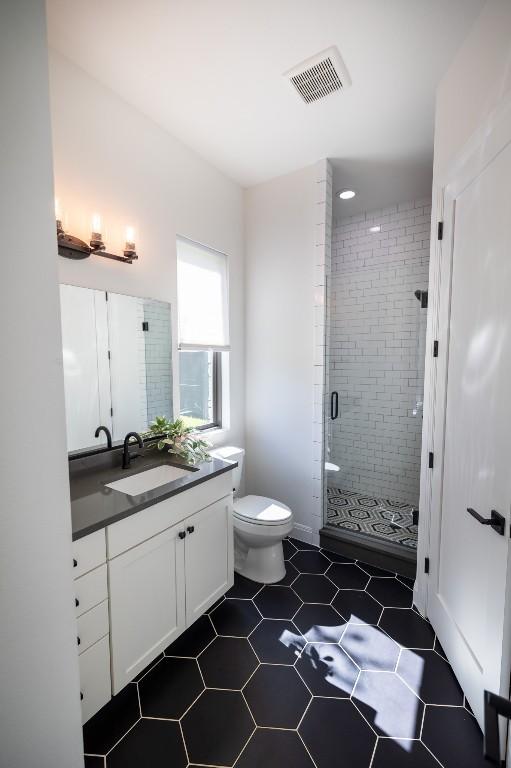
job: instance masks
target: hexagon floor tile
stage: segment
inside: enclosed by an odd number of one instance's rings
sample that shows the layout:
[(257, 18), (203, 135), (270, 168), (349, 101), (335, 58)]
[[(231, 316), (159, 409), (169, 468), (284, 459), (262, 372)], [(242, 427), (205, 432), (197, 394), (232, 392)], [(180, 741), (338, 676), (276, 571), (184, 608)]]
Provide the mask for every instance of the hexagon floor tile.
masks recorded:
[(302, 741), (295, 731), (258, 728), (254, 733), (241, 755), (236, 764), (236, 768), (261, 768), (261, 766), (278, 766), (282, 768), (289, 766), (293, 768), (314, 768), (314, 765)]
[(254, 723), (242, 694), (238, 692), (210, 690), (205, 690), (182, 720), (183, 733), (190, 761), (198, 764), (232, 766), (254, 730)]
[(273, 665), (261, 665), (244, 688), (243, 693), (257, 726), (296, 729), (310, 700), (311, 696), (303, 681), (293, 667)]
[(284, 768), (336, 768), (341, 765), (358, 768), (484, 768), (481, 732), (432, 628), (411, 605), (413, 581), (289, 538), (283, 543), (286, 560), (286, 575), (279, 585), (261, 585), (236, 575), (233, 588), (158, 656), (84, 726), (85, 768), (129, 768), (142, 765), (194, 768), (201, 765), (243, 768)]

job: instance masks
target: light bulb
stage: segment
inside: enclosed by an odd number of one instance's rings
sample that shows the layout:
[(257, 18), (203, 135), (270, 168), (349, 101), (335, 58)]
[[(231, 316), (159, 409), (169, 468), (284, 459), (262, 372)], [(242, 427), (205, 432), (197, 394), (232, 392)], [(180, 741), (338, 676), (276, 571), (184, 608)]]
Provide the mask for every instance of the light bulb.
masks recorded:
[(92, 232), (98, 234), (102, 233), (101, 232), (101, 217), (98, 213), (94, 213), (92, 217)]
[(55, 197), (55, 216), (56, 220), (60, 221), (62, 218), (62, 212), (59, 199)]
[(135, 232), (133, 227), (131, 226), (127, 226), (126, 229), (126, 242), (129, 243), (134, 243), (135, 239)]

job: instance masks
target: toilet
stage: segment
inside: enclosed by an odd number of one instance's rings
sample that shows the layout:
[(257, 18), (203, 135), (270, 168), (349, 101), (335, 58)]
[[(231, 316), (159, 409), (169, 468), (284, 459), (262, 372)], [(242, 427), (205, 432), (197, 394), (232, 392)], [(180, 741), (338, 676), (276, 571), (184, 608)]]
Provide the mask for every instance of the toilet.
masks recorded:
[(227, 446), (210, 451), (211, 456), (227, 461), (237, 462), (238, 466), (233, 471), (234, 508), (233, 513), (234, 541), (234, 568), (236, 572), (258, 583), (271, 584), (280, 581), (285, 575), (282, 541), (293, 529), (293, 513), (285, 504), (270, 498), (256, 495), (238, 496), (245, 453), (243, 449), (231, 446)]

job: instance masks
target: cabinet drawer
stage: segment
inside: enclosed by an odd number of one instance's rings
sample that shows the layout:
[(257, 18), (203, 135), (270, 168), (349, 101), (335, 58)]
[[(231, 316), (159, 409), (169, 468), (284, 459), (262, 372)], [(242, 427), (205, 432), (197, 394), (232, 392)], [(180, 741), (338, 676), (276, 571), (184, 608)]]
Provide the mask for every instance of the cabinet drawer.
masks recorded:
[(107, 527), (108, 556), (109, 560), (178, 523), (199, 510), (232, 493), (232, 472), (227, 472), (179, 494), (140, 511), (123, 520)]
[(78, 651), (80, 655), (87, 650), (90, 646), (109, 633), (109, 623), (108, 600), (106, 600), (80, 616), (77, 621), (77, 627)]
[(110, 659), (109, 637), (106, 636), (90, 647), (79, 656), (82, 720), (83, 724), (89, 719), (103, 706), (111, 699)]
[(107, 576), (107, 566), (104, 564), (81, 577), (75, 580), (74, 584), (75, 588), (75, 593), (76, 615), (77, 617), (88, 611), (93, 607), (97, 605), (108, 597)]
[(106, 545), (105, 530), (102, 529), (92, 534), (78, 540), (73, 543), (73, 577), (77, 578), (96, 567), (106, 562)]

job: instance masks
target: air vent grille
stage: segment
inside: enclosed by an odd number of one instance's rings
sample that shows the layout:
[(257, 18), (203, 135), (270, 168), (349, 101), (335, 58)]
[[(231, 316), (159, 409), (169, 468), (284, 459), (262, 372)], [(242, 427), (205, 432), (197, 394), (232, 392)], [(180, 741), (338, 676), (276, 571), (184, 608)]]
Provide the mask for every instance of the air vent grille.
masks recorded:
[(290, 80), (296, 90), (307, 104), (314, 102), (330, 94), (345, 88), (352, 83), (337, 48), (332, 47), (308, 59), (285, 74)]
[(291, 80), (296, 89), (306, 103), (312, 102), (342, 88), (342, 83), (330, 58), (329, 57), (298, 75), (292, 77)]

